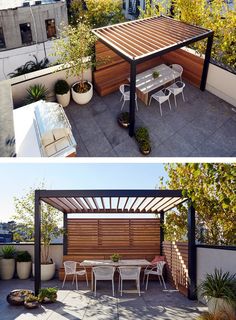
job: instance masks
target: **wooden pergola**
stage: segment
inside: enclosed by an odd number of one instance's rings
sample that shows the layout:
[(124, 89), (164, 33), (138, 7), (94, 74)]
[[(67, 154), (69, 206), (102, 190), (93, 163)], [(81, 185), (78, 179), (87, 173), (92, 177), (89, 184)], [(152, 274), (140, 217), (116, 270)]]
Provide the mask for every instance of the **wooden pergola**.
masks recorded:
[(131, 21), (104, 27), (95, 29), (92, 32), (97, 36), (99, 40), (115, 52), (124, 59), (130, 63), (130, 122), (129, 135), (133, 136), (134, 132), (135, 118), (136, 66), (141, 63), (150, 59), (160, 56), (203, 39), (207, 38), (207, 44), (204, 63), (201, 80), (200, 89), (205, 90), (207, 75), (213, 40), (213, 31), (185, 23), (166, 16), (158, 16), (160, 17), (155, 17)]
[[(188, 298), (195, 299), (196, 295), (196, 259), (195, 236), (195, 210), (190, 200), (184, 196), (181, 190), (35, 190), (35, 253), (35, 293), (37, 294), (41, 286), (41, 201), (48, 204), (62, 212), (64, 217), (64, 228), (67, 232), (67, 219), (69, 214), (79, 213), (80, 214), (112, 214), (114, 213), (122, 215), (133, 213), (142, 214), (159, 214), (160, 218), (160, 243), (164, 242), (163, 222), (164, 224), (164, 214), (169, 210), (184, 202), (188, 201), (188, 248), (189, 260), (188, 264), (189, 276)], [(67, 233), (65, 232), (63, 239), (64, 254), (66, 254), (67, 246)]]

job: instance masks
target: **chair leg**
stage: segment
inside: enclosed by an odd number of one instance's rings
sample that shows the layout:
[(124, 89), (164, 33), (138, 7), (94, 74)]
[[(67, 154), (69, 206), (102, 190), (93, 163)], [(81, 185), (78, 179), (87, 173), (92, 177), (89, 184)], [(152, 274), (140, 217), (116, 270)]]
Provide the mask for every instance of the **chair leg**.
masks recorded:
[(183, 101), (185, 102), (185, 99), (183, 91), (182, 92)]
[(120, 100), (120, 101), (124, 98), (123, 94), (122, 93)]
[(64, 286), (67, 275), (65, 274), (62, 286), (63, 289), (64, 287)]
[(122, 297), (123, 284), (123, 280), (121, 278), (120, 289), (120, 294)]
[(87, 271), (85, 274), (87, 285), (88, 288), (88, 282)]
[(150, 106), (152, 98), (152, 97), (151, 95), (149, 102), (149, 106)]
[(143, 280), (142, 284), (144, 284), (145, 280), (145, 275), (146, 277), (145, 272), (145, 270), (143, 276)]
[(95, 277), (94, 284), (94, 295), (96, 298), (96, 282), (97, 282)]
[(147, 290), (148, 286), (149, 277), (149, 273), (148, 275), (147, 273), (146, 284), (145, 290)]
[(170, 111), (171, 109), (171, 104), (169, 98), (168, 100), (169, 105)]
[(112, 279), (112, 287), (113, 297), (114, 295), (114, 279)]
[(161, 275), (162, 281), (163, 281), (164, 289), (166, 290), (167, 289), (166, 286), (163, 275)]
[(138, 280), (136, 281), (138, 294), (140, 296), (141, 295), (140, 290), (140, 282)]
[(160, 110), (161, 118), (162, 116), (162, 110), (161, 103), (159, 101)]
[(77, 274), (75, 275), (76, 283), (76, 289), (78, 292), (78, 281)]
[(138, 104), (136, 99), (135, 103), (136, 101), (136, 108), (138, 112)]
[(73, 274), (72, 285), (74, 284), (75, 274)]
[(177, 107), (177, 105), (176, 96), (174, 94), (175, 107)]
[(124, 100), (122, 105), (121, 110), (121, 112), (123, 108), (126, 100)]

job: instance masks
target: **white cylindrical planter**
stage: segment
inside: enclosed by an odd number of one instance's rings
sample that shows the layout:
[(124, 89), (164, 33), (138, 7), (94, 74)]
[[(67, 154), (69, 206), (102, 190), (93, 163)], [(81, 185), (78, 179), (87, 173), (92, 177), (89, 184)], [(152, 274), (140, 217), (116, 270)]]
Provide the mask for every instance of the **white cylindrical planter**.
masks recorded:
[(78, 104), (82, 104), (80, 105), (86, 104), (92, 99), (93, 93), (93, 85), (88, 80), (87, 82), (91, 85), (90, 90), (84, 93), (78, 93), (74, 91), (73, 87), (79, 83), (79, 82), (74, 83), (71, 88), (72, 93), (72, 97), (74, 101)]
[(8, 280), (12, 279), (15, 271), (15, 259), (6, 259), (2, 258), (4, 259), (0, 259), (0, 276), (2, 280)]
[[(53, 264), (41, 264), (41, 281), (46, 281), (50, 280), (54, 277), (55, 273), (55, 269), (56, 269), (55, 263), (51, 263)], [(34, 264), (33, 262), (32, 269), (33, 276), (35, 275), (34, 268)]]
[(62, 107), (65, 107), (69, 105), (70, 101), (70, 91), (69, 91), (65, 94), (56, 94), (56, 98), (58, 103), (62, 105)]
[(212, 297), (213, 298), (210, 298), (207, 304), (208, 304), (208, 309), (209, 313), (213, 314), (217, 313), (221, 311), (225, 311), (228, 314), (233, 314), (234, 310), (232, 306), (224, 299), (220, 298), (216, 298)]
[(28, 279), (30, 275), (31, 269), (31, 261), (27, 262), (17, 262), (17, 274), (18, 278), (23, 280), (24, 279)]

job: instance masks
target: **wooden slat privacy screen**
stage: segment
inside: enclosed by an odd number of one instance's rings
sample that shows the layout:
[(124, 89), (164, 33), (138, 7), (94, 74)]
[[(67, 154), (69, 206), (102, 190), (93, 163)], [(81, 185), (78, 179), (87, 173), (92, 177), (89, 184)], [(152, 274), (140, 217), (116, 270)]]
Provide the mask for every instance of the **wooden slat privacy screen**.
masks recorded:
[(102, 258), (109, 258), (111, 254), (116, 253), (122, 254), (123, 258), (145, 258), (149, 260), (160, 253), (160, 223), (159, 219), (68, 219), (68, 230), (67, 234), (68, 240), (67, 255), (80, 256), (94, 258), (94, 256), (99, 256)]
[(188, 242), (176, 242), (164, 241), (162, 244), (163, 251), (163, 255), (165, 255), (167, 263), (167, 281), (173, 285), (177, 289), (182, 293), (187, 296), (188, 292)]

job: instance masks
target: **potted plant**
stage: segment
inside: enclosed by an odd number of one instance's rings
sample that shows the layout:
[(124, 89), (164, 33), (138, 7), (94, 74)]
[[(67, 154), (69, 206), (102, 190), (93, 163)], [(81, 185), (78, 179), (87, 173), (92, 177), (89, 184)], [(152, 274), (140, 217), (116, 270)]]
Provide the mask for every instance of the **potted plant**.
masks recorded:
[(159, 77), (160, 73), (157, 71), (153, 71), (152, 75), (153, 79), (155, 79)]
[(203, 280), (198, 288), (201, 297), (203, 297), (207, 300), (208, 308), (209, 313), (213, 314), (223, 310), (227, 312), (232, 312), (236, 305), (236, 279), (235, 274), (231, 276), (229, 272), (224, 272), (221, 270), (215, 269), (213, 274), (206, 274), (206, 278)]
[(15, 290), (12, 290), (7, 296), (7, 302), (11, 305), (18, 306), (23, 305), (25, 300), (28, 295), (33, 294), (33, 291), (26, 289), (19, 289)]
[(92, 67), (94, 63), (92, 59), (93, 53), (96, 37), (92, 33), (90, 27), (83, 23), (79, 23), (76, 27), (69, 25), (64, 27), (61, 31), (61, 38), (55, 42), (54, 47), (54, 51), (53, 55), (57, 57), (57, 63), (62, 64), (62, 68), (66, 68), (66, 76), (76, 76), (80, 79), (73, 84), (71, 89), (72, 93), (72, 97), (75, 102), (82, 105), (87, 104), (91, 99), (93, 95), (93, 87), (92, 83), (85, 79), (85, 71)]
[(3, 247), (1, 253), (2, 257), (0, 260), (0, 275), (2, 280), (7, 280), (12, 279), (15, 271), (15, 258), (14, 260), (15, 254), (15, 250), (14, 246), (10, 245), (7, 245)]
[(64, 107), (68, 106), (70, 101), (70, 89), (69, 85), (66, 80), (58, 80), (55, 85), (55, 92), (58, 103), (62, 105)]
[(119, 114), (117, 120), (119, 125), (124, 128), (128, 128), (130, 124), (129, 116), (129, 112), (123, 112)]
[(112, 254), (111, 259), (113, 262), (117, 262), (121, 259), (121, 255), (117, 253), (113, 253), (115, 254)]
[[(41, 204), (41, 243), (42, 247), (41, 254), (41, 280), (44, 281), (52, 279), (54, 277), (56, 266), (54, 262), (50, 256), (50, 245), (53, 239), (55, 239), (62, 235), (64, 231), (61, 227), (57, 226), (61, 224), (62, 216), (56, 209), (46, 204)], [(21, 227), (18, 228), (19, 232), (24, 231), (26, 239), (33, 241), (34, 233), (34, 199), (35, 189), (31, 188), (27, 194), (21, 198), (14, 198), (16, 211), (14, 219)], [(34, 277), (34, 262), (32, 265), (32, 272)], [(42, 183), (41, 189), (44, 188)]]
[(17, 275), (19, 279), (28, 279), (30, 275), (31, 269), (31, 263), (32, 259), (31, 256), (28, 251), (18, 251), (16, 255), (17, 267)]
[(40, 84), (34, 84), (36, 85), (31, 85), (27, 90), (28, 95), (27, 96), (26, 101), (28, 104), (39, 101), (40, 100), (46, 100), (48, 94), (48, 90), (44, 85)]
[(38, 297), (32, 294), (28, 294), (30, 295), (27, 295), (24, 301), (24, 304), (25, 308), (30, 309), (34, 309), (39, 307), (39, 301)]
[(135, 132), (135, 138), (139, 146), (139, 148), (140, 152), (144, 155), (148, 155), (151, 151), (151, 147), (149, 135), (148, 130), (144, 127), (139, 127), (141, 128), (137, 128)]
[(57, 293), (58, 289), (57, 288), (53, 288), (47, 287), (49, 288), (43, 288), (39, 290), (39, 293), (38, 298), (41, 304), (42, 303), (54, 303), (57, 299)]

